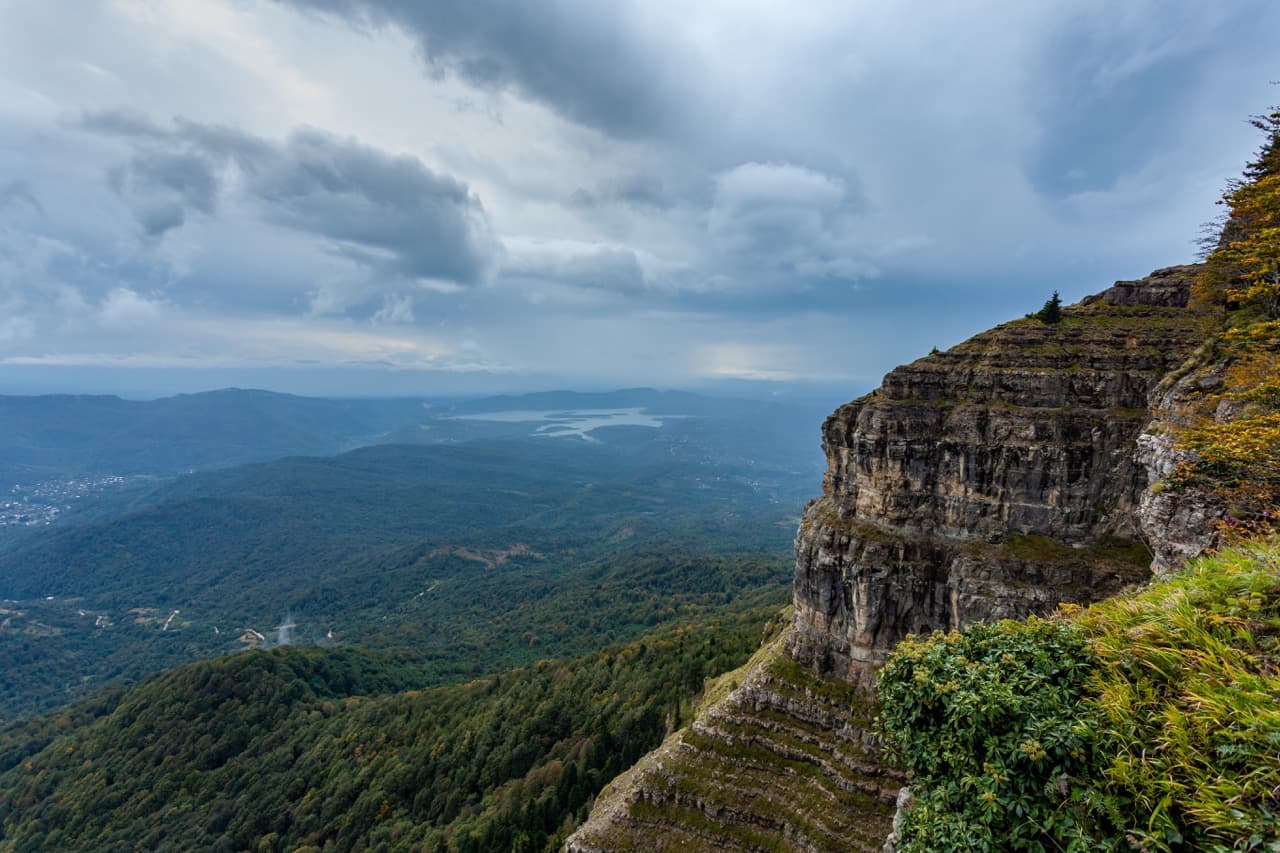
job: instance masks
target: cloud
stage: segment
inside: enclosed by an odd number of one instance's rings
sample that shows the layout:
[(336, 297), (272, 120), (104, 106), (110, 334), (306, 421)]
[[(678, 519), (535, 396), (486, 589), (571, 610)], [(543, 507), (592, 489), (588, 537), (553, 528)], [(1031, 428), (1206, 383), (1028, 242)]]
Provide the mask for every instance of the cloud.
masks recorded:
[(1260, 0), (1228, 4), (1087, 0), (938, 4), (927, 17), (907, 6), (869, 2), (752, 0), (545, 0), (312, 0), (89, 3), (73, 17), (37, 0), (12, 0), (0, 15), (0, 357), (162, 364), (348, 362), (522, 371), (664, 384), (705, 377), (877, 376), (892, 365), (1039, 306), (1055, 287), (1068, 299), (1192, 255), (1195, 230), (1258, 141), (1242, 119), (1274, 100), (1271, 35), (1280, 25), (1280, 6)]
[(761, 264), (805, 278), (855, 279), (878, 274), (875, 265), (858, 257), (852, 241), (853, 219), (862, 204), (844, 179), (791, 163), (748, 163), (739, 164), (716, 177), (714, 198), (707, 219), (708, 235), (723, 254), (759, 269)]
[(647, 209), (660, 212), (671, 208), (676, 203), (659, 175), (632, 173), (601, 181), (595, 190), (577, 189), (570, 197), (570, 203), (576, 206), (589, 208), (610, 204), (619, 204), (639, 209)]
[(45, 214), (44, 209), (26, 181), (18, 179), (13, 179), (0, 185), (0, 210), (10, 207), (20, 207), (25, 206), (41, 215)]
[(485, 278), (499, 250), (481, 204), (462, 181), (432, 172), (413, 156), (391, 156), (351, 140), (343, 140), (316, 130), (300, 130), (292, 135), (274, 162), (251, 176), (248, 190), (268, 206), (271, 218), (278, 223), (327, 237), (365, 265), (411, 278), (441, 279), (462, 284), (476, 284)]
[(563, 285), (579, 289), (634, 295), (643, 292), (649, 285), (644, 269), (635, 252), (625, 247), (602, 244), (587, 244), (570, 241), (542, 241), (526, 246), (514, 246), (502, 273), (504, 279), (528, 285), (546, 284)]
[(375, 323), (386, 324), (406, 324), (413, 323), (415, 319), (413, 309), (414, 305), (412, 297), (406, 294), (399, 295), (389, 295), (385, 297), (383, 306), (372, 318)]
[(148, 237), (157, 237), (185, 223), (187, 209), (195, 210), (207, 215), (213, 214), (219, 189), (218, 165), (206, 154), (191, 150), (181, 151), (150, 150), (146, 153), (135, 154), (128, 163), (111, 168), (107, 174), (108, 185), (130, 204), (139, 223)]
[(125, 331), (148, 327), (160, 317), (163, 310), (163, 304), (160, 300), (149, 299), (126, 287), (118, 287), (109, 292), (99, 308), (103, 325), (111, 329)]
[(486, 280), (501, 250), (480, 200), (458, 179), (429, 170), (416, 156), (390, 154), (363, 143), (310, 128), (298, 129), (278, 144), (235, 129), (179, 120), (166, 128), (128, 111), (87, 112), (79, 123), (83, 129), (124, 139), (133, 151), (127, 163), (109, 169), (107, 183), (128, 203), (147, 236), (158, 237), (183, 225), (190, 211), (213, 215), (222, 196), (233, 191), (254, 204), (267, 222), (322, 239), (331, 251), (362, 266), (377, 278), (436, 279), (470, 286)]
[(570, 120), (622, 138), (660, 135), (690, 120), (688, 93), (699, 60), (673, 30), (649, 26), (640, 5), (579, 0), (550, 0), (538, 4), (492, 0), (432, 0), (428, 2), (398, 2), (394, 0), (282, 0), (296, 8), (323, 13), (360, 28), (399, 27), (416, 40), (424, 62), (433, 75), (454, 74), (478, 88), (509, 88), (547, 105)]
[(1173, 5), (1130, 9), (1127, 14), (1103, 17), (1083, 15), (1065, 19), (1044, 46), (1041, 62), (1056, 83), (1030, 108), (1040, 123), (1040, 141), (1026, 167), (1037, 189), (1052, 197), (1065, 197), (1084, 192), (1104, 190), (1140, 169), (1177, 135), (1180, 116), (1195, 96), (1196, 85), (1217, 41), (1227, 35), (1223, 31), (1252, 17), (1247, 9), (1228, 4), (1188, 7)]

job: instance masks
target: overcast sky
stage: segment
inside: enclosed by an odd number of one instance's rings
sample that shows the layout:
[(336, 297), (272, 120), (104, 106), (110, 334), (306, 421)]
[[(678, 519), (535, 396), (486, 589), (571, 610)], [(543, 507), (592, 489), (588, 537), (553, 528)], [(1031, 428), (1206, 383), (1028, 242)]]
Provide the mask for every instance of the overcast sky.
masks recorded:
[(888, 368), (1040, 306), (1054, 288), (1069, 301), (1160, 266), (1191, 261), (1200, 225), (1218, 213), (1213, 202), (1261, 141), (1244, 120), (1278, 100), (1280, 3), (1257, 2), (856, 2), (852, 0), (278, 0), (0, 0), (0, 390), (178, 391), (233, 384), (332, 394), (623, 386), (706, 387), (739, 380), (769, 388), (869, 388)]

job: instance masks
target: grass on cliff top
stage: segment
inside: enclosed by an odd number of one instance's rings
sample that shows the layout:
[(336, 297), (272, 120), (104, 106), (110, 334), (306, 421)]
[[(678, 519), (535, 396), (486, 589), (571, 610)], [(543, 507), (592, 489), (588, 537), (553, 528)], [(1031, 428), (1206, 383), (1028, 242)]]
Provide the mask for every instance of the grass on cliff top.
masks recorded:
[(1072, 606), (1052, 620), (1007, 621), (903, 643), (880, 674), (881, 727), (888, 746), (911, 771), (919, 805), (908, 814), (899, 850), (1019, 850), (1280, 851), (1280, 539), (1244, 544), (1196, 561), (1183, 572), (1083, 610)]
[(1108, 600), (1089, 608), (1078, 621), (1091, 638), (1098, 665), (1089, 683), (1102, 718), (1098, 735), (1110, 760), (1104, 770), (1108, 788), (1131, 802), (1130, 813), (1143, 818), (1139, 837), (1178, 838), (1198, 849), (1280, 849), (1280, 540), (1239, 546), (1197, 561), (1184, 572), (1136, 594)]
[(789, 604), (767, 623), (764, 629), (764, 638), (760, 648), (741, 666), (705, 683), (702, 696), (698, 701), (693, 716), (697, 717), (706, 712), (709, 708), (726, 699), (731, 692), (739, 687), (751, 671), (782, 655), (783, 633), (786, 626), (790, 623), (793, 613), (793, 607)]

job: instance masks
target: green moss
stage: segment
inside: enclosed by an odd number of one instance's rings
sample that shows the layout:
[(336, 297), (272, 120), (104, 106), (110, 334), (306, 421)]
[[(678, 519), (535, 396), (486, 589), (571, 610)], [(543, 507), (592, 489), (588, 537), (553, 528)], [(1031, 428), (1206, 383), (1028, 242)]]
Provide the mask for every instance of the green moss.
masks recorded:
[(1153, 554), (1149, 547), (1140, 541), (1109, 536), (1080, 548), (1065, 544), (1046, 536), (1012, 534), (997, 548), (1006, 554), (1017, 559), (1039, 562), (1078, 565), (1083, 567), (1099, 565), (1124, 565), (1144, 569), (1150, 565)]

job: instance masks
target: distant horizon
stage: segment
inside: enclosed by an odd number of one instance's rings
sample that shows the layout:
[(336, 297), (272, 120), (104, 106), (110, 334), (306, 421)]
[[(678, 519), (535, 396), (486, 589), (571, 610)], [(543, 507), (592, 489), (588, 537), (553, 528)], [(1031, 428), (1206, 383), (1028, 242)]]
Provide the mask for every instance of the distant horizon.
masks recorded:
[(519, 397), (543, 393), (601, 394), (628, 391), (685, 392), (713, 398), (739, 398), (747, 400), (813, 402), (826, 398), (853, 399), (878, 385), (880, 381), (847, 384), (812, 382), (724, 381), (692, 385), (622, 384), (613, 385), (551, 380), (545, 385), (442, 388), (391, 389), (381, 392), (353, 393), (341, 386), (326, 390), (320, 378), (315, 386), (286, 380), (273, 383), (236, 382), (232, 384), (202, 384), (191, 381), (187, 372), (171, 377), (171, 383), (152, 385), (134, 384), (139, 377), (134, 370), (125, 375), (126, 379), (113, 384), (76, 385), (74, 381), (13, 383), (0, 379), (0, 396), (18, 397), (67, 396), (101, 396), (143, 402), (181, 396), (190, 396), (228, 391), (260, 392), (310, 398), (339, 400), (408, 399), (478, 399), (505, 396)]

